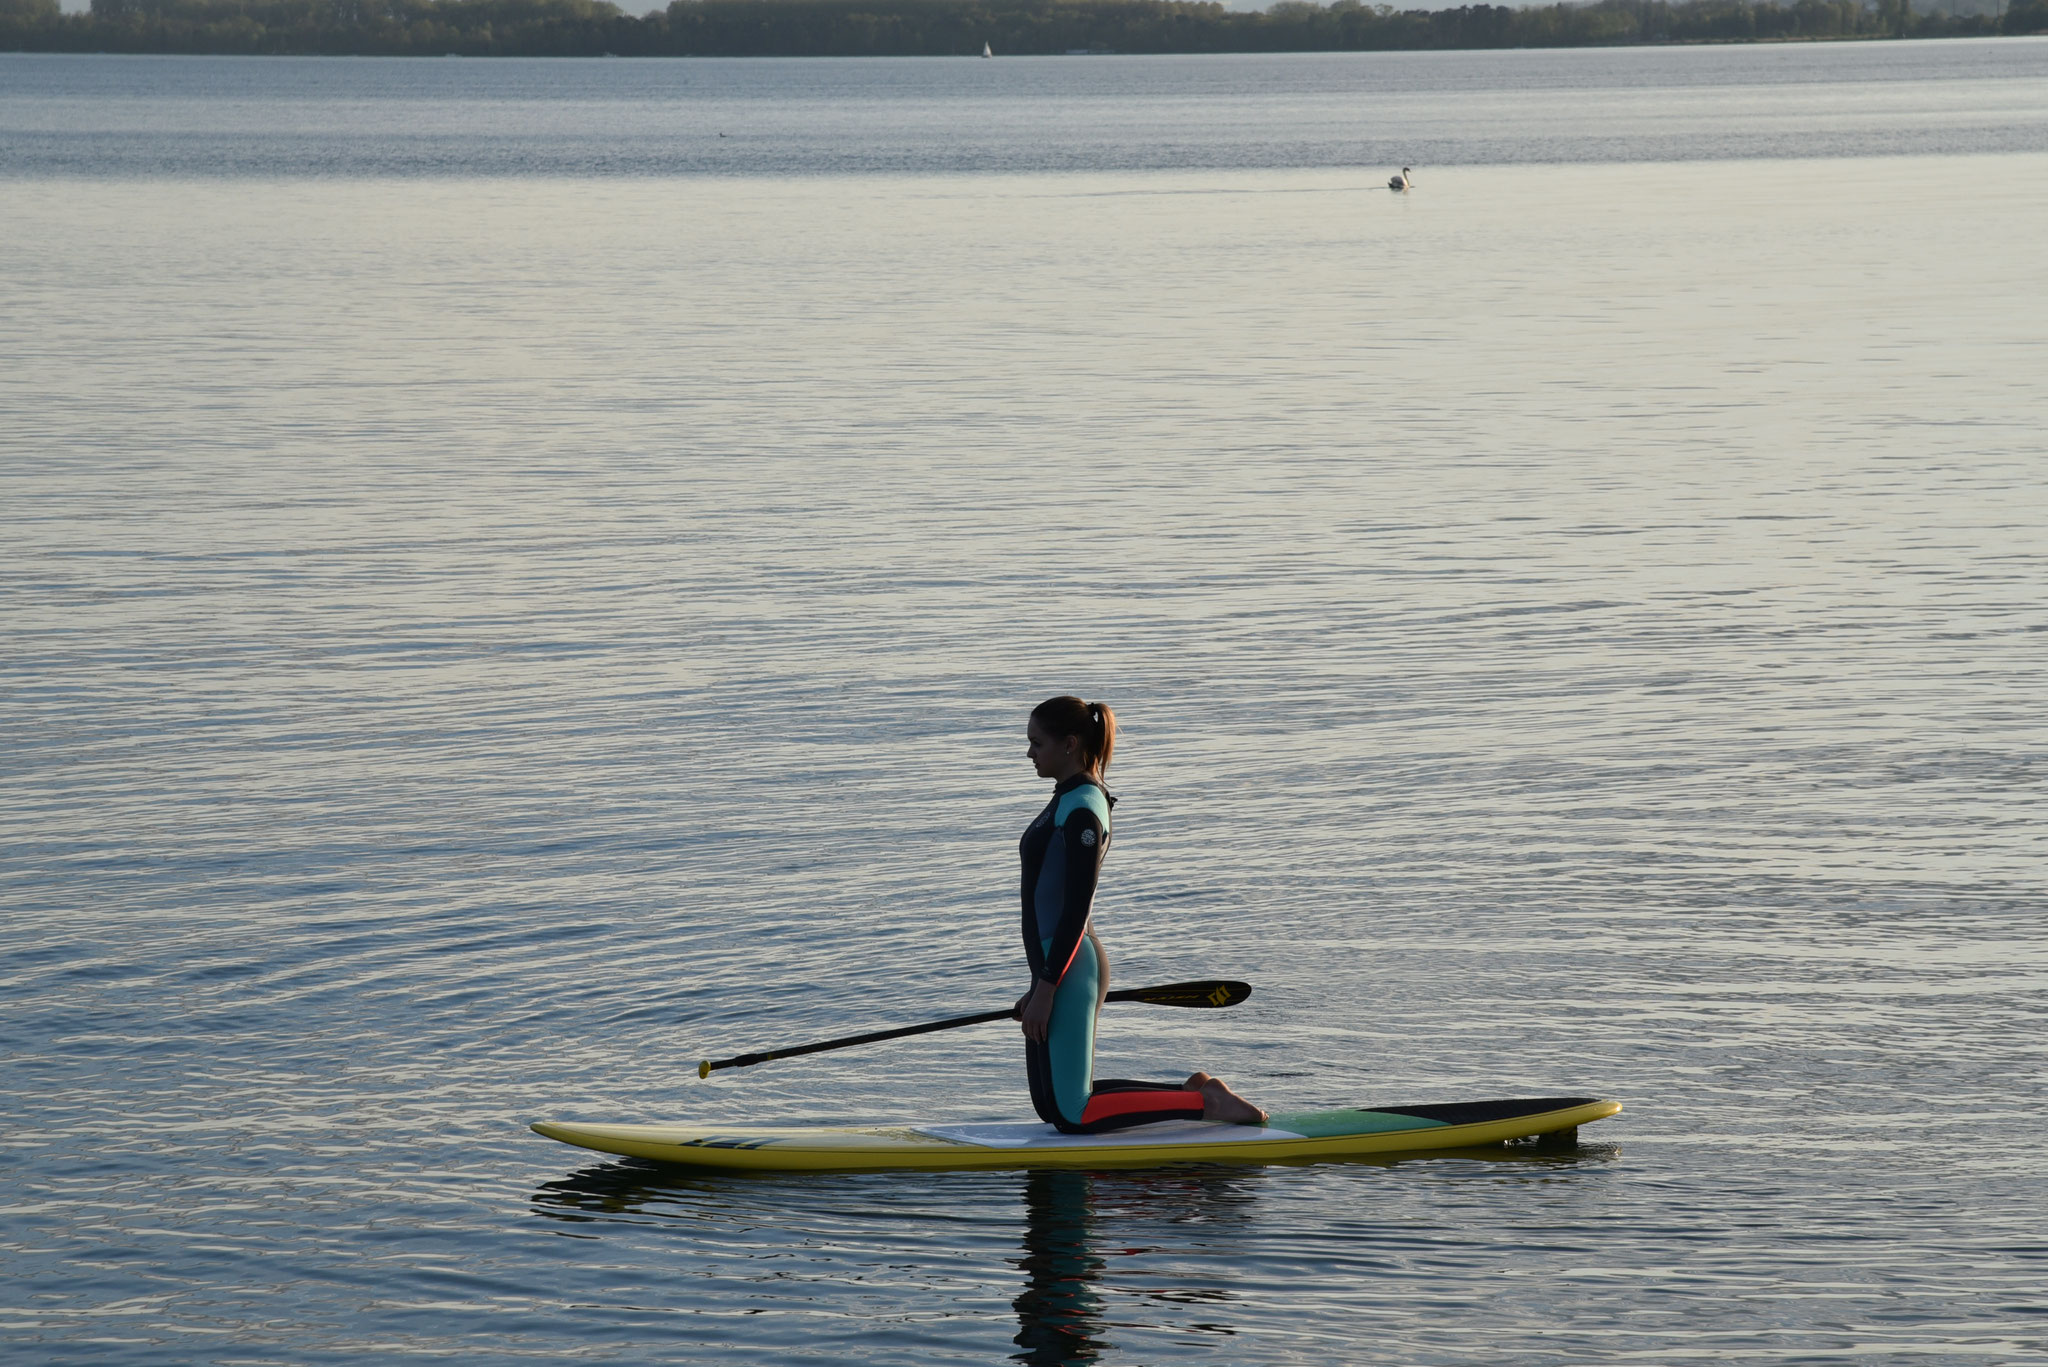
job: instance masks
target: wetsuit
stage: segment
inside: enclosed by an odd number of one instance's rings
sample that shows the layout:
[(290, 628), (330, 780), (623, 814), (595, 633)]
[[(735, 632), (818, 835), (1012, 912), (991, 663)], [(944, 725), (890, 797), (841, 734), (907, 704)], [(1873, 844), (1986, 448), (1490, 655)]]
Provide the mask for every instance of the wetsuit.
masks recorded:
[(1099, 783), (1079, 774), (1057, 785), (1050, 803), (1025, 830), (1019, 846), (1022, 860), (1022, 934), (1033, 978), (1056, 987), (1046, 1041), (1026, 1040), (1027, 1071), (1034, 1107), (1041, 1118), (1065, 1133), (1095, 1133), (1158, 1120), (1200, 1118), (1203, 1097), (1174, 1084), (1092, 1079), (1095, 1025), (1105, 978), (1105, 963), (1088, 924), (1099, 871), (1109, 845), (1111, 797)]

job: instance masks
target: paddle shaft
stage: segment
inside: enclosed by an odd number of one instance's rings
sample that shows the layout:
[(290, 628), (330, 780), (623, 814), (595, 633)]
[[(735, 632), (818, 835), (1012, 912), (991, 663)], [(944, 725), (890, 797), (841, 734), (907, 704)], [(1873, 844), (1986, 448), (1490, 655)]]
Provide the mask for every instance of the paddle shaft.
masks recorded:
[[(700, 1063), (699, 1077), (707, 1077), (712, 1071), (753, 1065), (771, 1061), (1002, 1020), (1017, 1017), (1014, 1008), (962, 1016), (769, 1051), (748, 1053), (721, 1060), (706, 1060)], [(1249, 996), (1250, 987), (1238, 982), (1212, 982), (1169, 984), (1156, 987), (1117, 990), (1106, 994), (1106, 1002), (1141, 1001), (1157, 1004), (1208, 1007), (1228, 1006)]]
[(804, 1055), (995, 1021), (1015, 1017), (1014, 1009), (967, 1015), (905, 1027), (880, 1031), (775, 1050), (743, 1054), (728, 1059), (708, 1061), (700, 1067), (703, 1073), (726, 1068), (741, 1067)]

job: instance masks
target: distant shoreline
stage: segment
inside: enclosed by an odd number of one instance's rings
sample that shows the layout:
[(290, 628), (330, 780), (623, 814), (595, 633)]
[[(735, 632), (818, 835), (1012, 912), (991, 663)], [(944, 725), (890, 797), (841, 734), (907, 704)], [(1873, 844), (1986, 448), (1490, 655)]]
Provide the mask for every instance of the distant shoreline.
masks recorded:
[(63, 14), (55, 0), (0, 0), (0, 51), (182, 55), (617, 57), (982, 56), (985, 43), (998, 56), (1456, 50), (1698, 45), (2003, 36), (2048, 32), (2048, 0), (2010, 0), (2001, 13), (1914, 12), (1909, 0), (1795, 0), (1784, 4), (1729, 0), (1617, 0), (1514, 8), (1481, 4), (1427, 12), (1339, 0), (1328, 6), (1282, 0), (1263, 11), (1233, 11), (1195, 0), (683, 0), (638, 18), (603, 0), (364, 0), (317, 6), (294, 0), (95, 0), (90, 14)]

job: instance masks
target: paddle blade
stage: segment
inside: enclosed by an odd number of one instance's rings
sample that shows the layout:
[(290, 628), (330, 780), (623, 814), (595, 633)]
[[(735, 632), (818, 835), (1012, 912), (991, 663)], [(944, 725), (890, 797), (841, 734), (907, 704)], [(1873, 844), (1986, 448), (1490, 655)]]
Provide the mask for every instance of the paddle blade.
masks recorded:
[(1232, 980), (1203, 980), (1170, 984), (1110, 993), (1109, 1000), (1140, 1002), (1157, 1005), (1203, 1009), (1229, 1007), (1246, 1000), (1253, 991), (1248, 983)]

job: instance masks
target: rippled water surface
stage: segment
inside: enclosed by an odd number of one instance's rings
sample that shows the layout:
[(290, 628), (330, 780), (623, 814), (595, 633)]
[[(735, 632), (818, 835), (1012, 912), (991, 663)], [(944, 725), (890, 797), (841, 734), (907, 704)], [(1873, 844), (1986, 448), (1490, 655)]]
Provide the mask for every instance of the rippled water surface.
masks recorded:
[(0, 174), (463, 176), (958, 174), (1473, 165), (1962, 154), (2048, 150), (2048, 38), (1489, 52), (969, 59), (530, 61), (40, 57), (0, 54)]
[[(1884, 155), (1884, 127), (1843, 108), (1824, 50), (1381, 58), (1465, 147), (1507, 138), (1513, 154), (1417, 163), (1417, 190), (1390, 195), (1376, 162), (1123, 153), (1112, 173), (1057, 119), (993, 171), (952, 168), (953, 125), (917, 115), (972, 63), (800, 65), (915, 133), (908, 175), (866, 162), (588, 177), (491, 131), (474, 82), (563, 83), (559, 122), (601, 141), (576, 93), (609, 72), (713, 71), (780, 128), (816, 127), (778, 64), (311, 63), (332, 99), (375, 107), (399, 81), (423, 125), (363, 134), (340, 161), (292, 161), (293, 96), (185, 90), (188, 144), (155, 175), (131, 157), (123, 83), (274, 80), (287, 66), (0, 57), (0, 1093), (5, 1099), (0, 1345), (23, 1361), (297, 1363), (409, 1358), (798, 1363), (2048, 1362), (2048, 1167), (2037, 1136), (2048, 1063), (2048, 606), (2042, 357), (2048, 344), (2043, 44), (1856, 45), (1904, 108), (1952, 108), (1968, 156)], [(602, 1160), (527, 1133), (536, 1115), (853, 1123), (1027, 1115), (1015, 1028), (989, 1027), (696, 1079), (696, 1059), (1004, 1004), (1021, 988), (1013, 841), (1045, 796), (1021, 755), (1028, 705), (1071, 689), (1120, 708), (1118, 840), (1098, 918), (1121, 983), (1242, 976), (1256, 995), (1228, 1013), (1109, 1008), (1102, 1063), (1127, 1076), (1205, 1065), (1279, 1108), (1588, 1093), (1627, 1104), (1571, 1152), (1150, 1172), (724, 1178)], [(1751, 154), (1687, 105), (1742, 88), (1765, 123), (1802, 99), (1848, 121), (1854, 155)], [(1578, 158), (1622, 93), (1689, 59), (1717, 65), (1629, 157)], [(1569, 59), (1612, 72), (1553, 156), (1497, 108)], [(1126, 60), (1134, 88), (1079, 91), (1149, 128), (1170, 66)], [(1181, 86), (1187, 148), (1235, 147), (1239, 126)], [(1343, 63), (1209, 60), (1242, 86)], [(639, 139), (673, 114), (615, 99)]]

